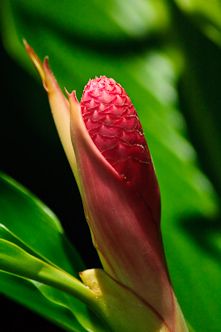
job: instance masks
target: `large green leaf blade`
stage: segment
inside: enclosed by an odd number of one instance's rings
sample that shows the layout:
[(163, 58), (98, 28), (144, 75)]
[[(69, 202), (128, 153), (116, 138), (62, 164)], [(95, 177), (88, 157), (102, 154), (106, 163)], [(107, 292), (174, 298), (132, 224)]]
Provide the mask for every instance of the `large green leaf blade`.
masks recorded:
[[(43, 260), (61, 268), (70, 273), (74, 276), (78, 278), (78, 273), (84, 269), (84, 265), (79, 256), (66, 238), (57, 217), (41, 202), (23, 187), (12, 179), (5, 175), (1, 174), (0, 179), (0, 219), (3, 224), (0, 225), (0, 238), (6, 240), (24, 250), (35, 257)], [(23, 282), (18, 278), (9, 276), (7, 279), (8, 274), (0, 272), (0, 286), (1, 292), (27, 306), (60, 325), (73, 331), (86, 331), (103, 332), (107, 330), (95, 316), (85, 305), (75, 298), (56, 289), (39, 283), (35, 283), (31, 280)], [(25, 297), (23, 292), (25, 289)]]
[[(221, 278), (220, 257), (220, 247), (221, 241), (219, 221), (216, 220), (193, 217), (193, 220), (181, 220), (174, 228), (172, 223), (169, 228), (165, 228), (165, 245), (168, 258), (169, 268), (176, 294), (185, 316), (196, 331), (206, 331), (220, 332), (220, 303), (221, 291), (220, 282)], [(196, 309), (200, 307), (200, 311)]]
[(6, 295), (10, 298), (33, 310), (34, 311), (39, 314), (60, 326), (68, 331), (86, 331), (79, 323), (73, 315), (70, 310), (61, 304), (48, 300), (38, 289), (30, 280), (18, 277), (14, 275), (0, 271), (0, 284), (1, 292)]
[(53, 26), (54, 29), (63, 31), (63, 33), (68, 34), (73, 31), (75, 32), (74, 36), (85, 42), (97, 42), (100, 40), (110, 42), (114, 40), (125, 41), (150, 35), (167, 27), (169, 20), (169, 14), (164, 3), (158, 0), (151, 0), (147, 1), (143, 0), (131, 1), (127, 3), (127, 10), (125, 10), (125, 2), (118, 0), (113, 1), (109, 0), (101, 3), (96, 0), (92, 0), (89, 2), (85, 0), (80, 1), (74, 0), (70, 0), (66, 1), (61, 4), (52, 0), (48, 0), (47, 3), (43, 0), (30, 2), (27, 0), (12, 0), (7, 2), (12, 4), (13, 12), (22, 14), (24, 20), (31, 22), (37, 22), (41, 20), (42, 24)]
[(58, 219), (45, 205), (27, 190), (6, 175), (0, 174), (0, 222), (3, 224), (29, 247), (39, 255), (44, 257), (68, 272), (77, 277), (79, 272), (85, 268), (85, 267), (80, 257), (70, 244), (65, 235)]

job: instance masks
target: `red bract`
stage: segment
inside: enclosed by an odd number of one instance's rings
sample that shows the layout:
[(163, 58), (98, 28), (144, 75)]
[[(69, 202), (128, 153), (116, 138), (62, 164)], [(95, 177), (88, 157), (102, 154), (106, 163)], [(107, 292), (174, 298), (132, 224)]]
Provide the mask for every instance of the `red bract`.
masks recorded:
[[(69, 94), (71, 114), (70, 120), (72, 141), (75, 152), (80, 180), (79, 184), (86, 217), (92, 233), (94, 246), (97, 250), (105, 271), (116, 280), (128, 287), (151, 305), (163, 318), (173, 331), (176, 325), (175, 300), (168, 275), (159, 226), (160, 218), (160, 198), (159, 189), (153, 165), (144, 135), (136, 112), (129, 98), (123, 88), (112, 79), (102, 77), (89, 82), (84, 91), (80, 105), (80, 110), (74, 93)], [(135, 142), (131, 145), (126, 140), (122, 143), (122, 137), (125, 132), (130, 133), (140, 142), (142, 137), (142, 145)], [(131, 127), (129, 114), (133, 116), (134, 123)], [(124, 154), (120, 153), (122, 145), (124, 149)], [(131, 148), (137, 152), (130, 154)]]

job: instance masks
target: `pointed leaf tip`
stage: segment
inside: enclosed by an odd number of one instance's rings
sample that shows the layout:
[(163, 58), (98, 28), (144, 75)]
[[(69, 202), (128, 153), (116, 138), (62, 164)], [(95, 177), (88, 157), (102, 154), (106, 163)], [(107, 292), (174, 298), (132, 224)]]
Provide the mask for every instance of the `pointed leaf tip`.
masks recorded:
[(35, 52), (27, 42), (24, 38), (23, 41), (26, 50), (29, 56), (29, 57), (34, 65), (38, 73), (42, 80), (44, 86), (45, 80), (45, 75), (44, 71), (43, 64)]

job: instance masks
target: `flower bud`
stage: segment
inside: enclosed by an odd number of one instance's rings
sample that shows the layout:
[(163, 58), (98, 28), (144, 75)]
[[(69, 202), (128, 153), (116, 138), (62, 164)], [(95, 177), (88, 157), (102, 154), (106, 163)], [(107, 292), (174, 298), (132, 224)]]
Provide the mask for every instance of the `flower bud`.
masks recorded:
[(144, 134), (136, 111), (129, 97), (121, 85), (116, 83), (114, 79), (103, 76), (89, 81), (84, 90), (81, 101), (81, 110), (85, 125), (94, 143), (105, 158), (118, 173), (123, 177), (125, 181), (131, 184), (136, 192), (143, 196), (150, 207), (155, 218), (158, 223), (160, 222), (160, 201), (159, 188), (156, 179), (152, 161)]
[[(80, 190), (86, 218), (91, 231), (92, 239), (106, 273), (115, 282), (134, 294), (151, 308), (151, 312), (157, 313), (155, 318), (163, 321), (171, 332), (186, 332), (187, 328), (172, 288), (169, 277), (162, 243), (160, 227), (160, 194), (153, 164), (140, 122), (136, 111), (124, 89), (111, 78), (109, 79), (104, 76), (89, 81), (84, 90), (81, 103), (78, 102), (74, 90), (70, 95), (67, 91), (69, 103), (62, 93), (56, 81), (49, 68), (47, 60), (42, 64), (32, 49), (26, 43), (26, 48), (30, 57), (38, 70), (48, 95), (53, 115), (60, 137)], [(87, 284), (87, 272), (82, 280)]]

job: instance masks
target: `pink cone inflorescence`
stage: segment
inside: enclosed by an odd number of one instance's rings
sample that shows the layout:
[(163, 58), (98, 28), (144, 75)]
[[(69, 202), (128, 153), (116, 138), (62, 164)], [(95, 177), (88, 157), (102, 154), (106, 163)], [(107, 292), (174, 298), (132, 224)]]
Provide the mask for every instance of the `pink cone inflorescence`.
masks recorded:
[(114, 79), (102, 76), (89, 81), (84, 90), (81, 102), (81, 110), (86, 127), (93, 141), (107, 161), (114, 167), (117, 172), (125, 178), (125, 180), (134, 185), (138, 191), (142, 191), (144, 184), (144, 173), (147, 173), (150, 162), (150, 156), (142, 128), (136, 111), (130, 99), (121, 85), (116, 83)]

